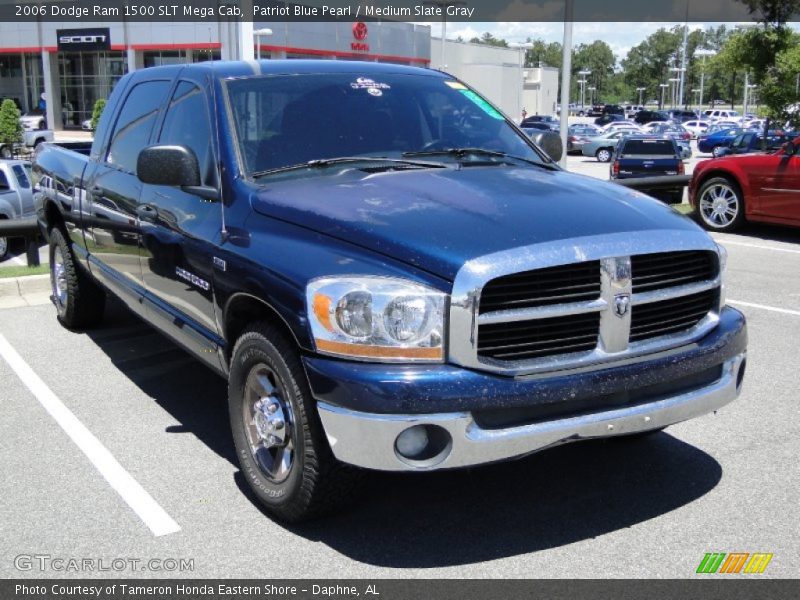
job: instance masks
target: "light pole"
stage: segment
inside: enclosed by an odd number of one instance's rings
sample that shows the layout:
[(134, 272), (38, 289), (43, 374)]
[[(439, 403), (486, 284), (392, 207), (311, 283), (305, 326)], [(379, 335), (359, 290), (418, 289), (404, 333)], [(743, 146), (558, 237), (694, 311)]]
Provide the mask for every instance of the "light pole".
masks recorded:
[(257, 52), (257, 60), (261, 60), (261, 36), (267, 36), (272, 35), (273, 31), (269, 28), (261, 28), (263, 29), (254, 30), (253, 34), (254, 34), (256, 40)]
[(590, 86), (586, 88), (590, 93), (590, 104), (594, 106), (594, 92), (597, 88), (594, 86)]
[[(560, 135), (563, 149), (568, 147), (568, 125), (571, 79), (571, 69), (573, 29), (573, 0), (565, 0), (565, 5), (563, 29), (560, 102), (561, 106)], [(566, 168), (567, 153), (563, 152), (561, 159), (559, 163), (562, 168)]]
[[(520, 90), (518, 114), (522, 115), (524, 99), (524, 87), (525, 79), (524, 74), (526, 51), (534, 46), (532, 42), (515, 43), (514, 46), (518, 48), (520, 55)], [(538, 107), (536, 113), (539, 114)], [(522, 52), (524, 48), (525, 52)]]
[(576, 73), (583, 78), (578, 80), (578, 81), (581, 86), (581, 109), (585, 108), (584, 107), (585, 99), (585, 84), (587, 83), (586, 78), (587, 75), (591, 74), (591, 70), (583, 69)]
[[(691, 93), (696, 94), (700, 94), (702, 90), (698, 88), (695, 88), (691, 90)], [(700, 108), (698, 104), (698, 109)]]
[(672, 85), (671, 90), (671, 100), (672, 108), (675, 109), (677, 87), (677, 83), (681, 80), (679, 78), (675, 77), (669, 79)]
[(658, 85), (661, 89), (661, 96), (660, 109), (664, 109), (664, 99), (665, 89), (670, 86), (668, 85), (670, 84), (665, 83)]
[(713, 56), (717, 54), (714, 51), (705, 49), (700, 49), (695, 52), (695, 55), (702, 57), (701, 78), (700, 86), (699, 105), (700, 110), (702, 110), (704, 95), (704, 86), (705, 64), (705, 60), (707, 56)]
[(643, 93), (646, 89), (646, 87), (637, 87), (636, 90), (639, 94), (639, 106), (643, 106)]

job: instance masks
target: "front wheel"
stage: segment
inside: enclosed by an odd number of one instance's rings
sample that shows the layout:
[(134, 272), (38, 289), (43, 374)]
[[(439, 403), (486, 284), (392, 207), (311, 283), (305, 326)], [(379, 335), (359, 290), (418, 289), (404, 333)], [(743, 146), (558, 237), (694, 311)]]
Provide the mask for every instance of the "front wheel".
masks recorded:
[(0, 156), (4, 159), (11, 159), (13, 155), (11, 148), (7, 145), (3, 145), (0, 149)]
[(350, 496), (359, 475), (357, 470), (336, 461), (329, 447), (303, 372), (296, 348), (274, 327), (264, 322), (249, 327), (236, 343), (231, 361), (229, 380), (229, 414), (235, 447), (242, 472), (250, 487), (264, 507), (277, 518), (289, 522), (297, 522), (332, 511)]
[(61, 230), (55, 228), (50, 231), (49, 255), (52, 298), (57, 310), (58, 320), (68, 329), (79, 329), (89, 327), (100, 322), (103, 318), (106, 296), (102, 289), (90, 279), (88, 274), (81, 271)]
[(727, 232), (733, 231), (742, 226), (745, 219), (745, 204), (741, 190), (736, 184), (725, 177), (715, 177), (706, 181), (700, 186), (697, 196), (697, 213), (704, 227), (712, 231)]
[(718, 158), (721, 156), (723, 147), (721, 146), (714, 146), (711, 153), (714, 158)]
[(596, 157), (599, 162), (608, 163), (611, 159), (611, 153), (610, 149), (606, 148), (600, 148), (596, 153)]

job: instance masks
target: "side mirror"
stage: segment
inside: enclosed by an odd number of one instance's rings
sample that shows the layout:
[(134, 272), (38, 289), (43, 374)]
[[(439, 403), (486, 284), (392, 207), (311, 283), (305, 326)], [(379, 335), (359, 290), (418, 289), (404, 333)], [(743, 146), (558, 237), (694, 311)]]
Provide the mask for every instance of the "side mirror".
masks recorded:
[(184, 192), (196, 195), (207, 200), (214, 201), (219, 200), (219, 194), (218, 189), (202, 185), (197, 157), (192, 150), (184, 146), (172, 145), (156, 145), (142, 149), (137, 158), (137, 177), (144, 183), (154, 185), (162, 185), (182, 188)]
[(192, 150), (183, 146), (156, 145), (145, 148), (139, 154), (137, 160), (137, 176), (144, 183), (155, 185), (162, 185), (179, 187), (200, 185), (200, 177), (198, 161)]
[(535, 134), (531, 137), (532, 141), (539, 147), (556, 163), (560, 161), (563, 155), (563, 146), (561, 138), (559, 134), (551, 131), (543, 131)]

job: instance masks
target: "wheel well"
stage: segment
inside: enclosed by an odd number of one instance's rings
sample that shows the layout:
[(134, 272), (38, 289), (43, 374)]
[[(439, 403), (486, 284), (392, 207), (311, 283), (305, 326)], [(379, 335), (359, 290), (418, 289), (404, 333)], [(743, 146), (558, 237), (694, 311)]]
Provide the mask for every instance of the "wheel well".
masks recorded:
[(289, 341), (294, 343), (299, 349), (300, 345), (291, 329), (277, 311), (261, 300), (249, 295), (238, 295), (229, 301), (224, 316), (224, 336), (227, 342), (226, 353), (226, 360), (230, 360), (235, 342), (249, 324), (260, 321), (269, 322), (281, 330)]
[(711, 170), (703, 174), (697, 183), (696, 189), (698, 193), (700, 189), (709, 179), (716, 177), (721, 177), (729, 180), (736, 186), (744, 199), (744, 191), (737, 177), (728, 171), (720, 170)]
[(54, 202), (50, 201), (45, 204), (45, 218), (48, 231), (55, 227), (59, 228), (65, 236), (65, 239), (68, 239), (65, 223), (62, 214), (56, 206)]

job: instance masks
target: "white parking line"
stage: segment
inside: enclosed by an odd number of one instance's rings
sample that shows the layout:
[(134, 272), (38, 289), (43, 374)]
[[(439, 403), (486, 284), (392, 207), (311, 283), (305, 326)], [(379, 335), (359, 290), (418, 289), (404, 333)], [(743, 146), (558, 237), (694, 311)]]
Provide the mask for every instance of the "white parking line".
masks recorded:
[(92, 433), (60, 400), (21, 357), (2, 334), (0, 334), (0, 354), (12, 368), (20, 379), (58, 424), (85, 455), (110, 485), (156, 536), (160, 536), (180, 531), (180, 527), (152, 497), (120, 464), (110, 452)]
[(730, 241), (725, 238), (714, 236), (715, 239), (724, 245), (739, 246), (783, 252), (795, 254), (800, 254), (800, 250), (787, 248), (783, 248), (759, 244), (754, 244), (734, 241)]
[(753, 303), (729, 299), (727, 299), (727, 302), (732, 304), (749, 307), (756, 308), (768, 311), (796, 316), (800, 316), (800, 311), (786, 309)]

